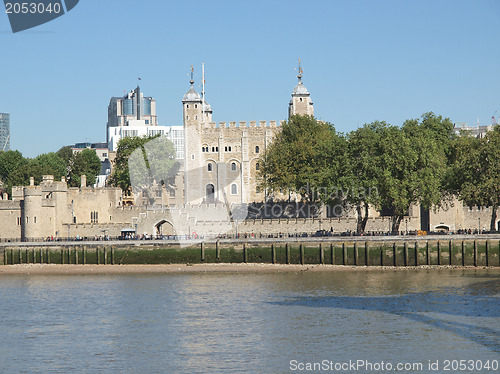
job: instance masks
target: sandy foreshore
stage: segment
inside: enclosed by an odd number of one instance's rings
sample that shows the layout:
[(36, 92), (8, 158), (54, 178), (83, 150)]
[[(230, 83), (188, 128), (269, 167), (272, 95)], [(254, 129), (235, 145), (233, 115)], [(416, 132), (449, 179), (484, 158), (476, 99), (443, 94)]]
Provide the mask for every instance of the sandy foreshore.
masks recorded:
[[(298, 272), (311, 271), (315, 272), (322, 271), (366, 271), (397, 270), (404, 271), (432, 269), (485, 269), (486, 267), (433, 266), (405, 267), (396, 267), (386, 266), (382, 267), (374, 266), (370, 267), (360, 266), (324, 265), (295, 265), (273, 264), (186, 264), (152, 265), (69, 265), (47, 264), (27, 264), (0, 266), (0, 275), (18, 274), (33, 275), (41, 274), (54, 275), (115, 274), (168, 273), (196, 273), (219, 272), (235, 273), (246, 272)], [(500, 272), (500, 268), (490, 268), (495, 269)]]

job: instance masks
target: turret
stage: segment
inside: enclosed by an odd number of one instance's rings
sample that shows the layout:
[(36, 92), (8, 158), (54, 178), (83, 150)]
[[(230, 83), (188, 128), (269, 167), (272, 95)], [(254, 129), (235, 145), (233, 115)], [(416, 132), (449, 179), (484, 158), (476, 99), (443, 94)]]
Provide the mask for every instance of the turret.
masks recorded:
[(298, 80), (298, 84), (294, 88), (291, 100), (289, 104), (289, 118), (293, 115), (307, 115), (314, 116), (314, 107), (310, 97), (310, 94), (307, 89), (302, 82), (302, 77), (303, 71), (299, 58), (299, 73), (297, 76)]

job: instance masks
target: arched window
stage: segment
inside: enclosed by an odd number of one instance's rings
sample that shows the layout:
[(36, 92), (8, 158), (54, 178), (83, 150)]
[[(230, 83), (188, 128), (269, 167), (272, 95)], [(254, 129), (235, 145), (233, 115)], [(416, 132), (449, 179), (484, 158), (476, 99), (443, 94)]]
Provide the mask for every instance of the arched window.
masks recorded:
[(255, 149), (255, 153), (259, 153), (260, 151), (260, 150), (259, 146), (256, 146)]
[(236, 162), (232, 162), (231, 165), (231, 171), (237, 171), (237, 167)]
[(211, 172), (213, 170), (212, 163), (208, 163), (207, 168), (208, 172)]
[(233, 195), (237, 195), (238, 193), (238, 186), (236, 184), (232, 184), (231, 187), (231, 194)]
[(260, 166), (259, 162), (257, 162), (255, 168), (257, 170), (259, 170)]

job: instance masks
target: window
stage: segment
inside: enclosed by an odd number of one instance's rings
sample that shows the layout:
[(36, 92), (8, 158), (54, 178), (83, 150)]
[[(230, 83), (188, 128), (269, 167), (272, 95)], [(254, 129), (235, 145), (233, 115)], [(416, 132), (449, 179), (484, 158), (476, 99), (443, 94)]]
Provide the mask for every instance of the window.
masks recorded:
[(238, 193), (238, 188), (236, 184), (232, 184), (231, 187), (231, 194), (233, 195), (237, 195)]
[(232, 162), (231, 165), (231, 171), (237, 171), (237, 166), (235, 162)]
[(169, 194), (170, 192), (170, 197), (173, 197), (171, 198), (175, 197), (175, 190), (174, 189), (170, 189)]
[[(90, 213), (91, 219), (91, 223), (98, 223), (98, 212), (94, 211)], [(74, 219), (76, 224), (76, 217)]]
[(260, 166), (259, 162), (257, 162), (255, 168), (257, 170), (259, 170)]
[(212, 147), (212, 152), (215, 152), (215, 147)]
[(212, 170), (212, 163), (208, 163), (207, 168), (208, 172), (211, 172)]
[(260, 150), (259, 146), (256, 146), (255, 149), (255, 153), (259, 153), (260, 151)]
[(197, 104), (195, 104), (195, 110), (197, 108)]
[(189, 104), (188, 105), (187, 103), (186, 108), (189, 109)]

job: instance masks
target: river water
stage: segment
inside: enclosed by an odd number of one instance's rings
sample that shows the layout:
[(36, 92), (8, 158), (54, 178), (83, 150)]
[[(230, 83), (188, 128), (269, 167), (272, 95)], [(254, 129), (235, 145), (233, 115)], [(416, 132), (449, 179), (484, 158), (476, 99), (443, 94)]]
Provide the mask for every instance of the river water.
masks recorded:
[[(439, 270), (412, 270), (258, 273), (215, 273), (116, 275), (16, 275), (0, 276), (0, 369), (1, 373), (68, 372), (102, 373), (272, 373), (303, 372), (398, 372), (411, 373), (500, 372), (494, 365), (500, 361), (500, 271), (491, 269)], [(467, 360), (465, 370), (459, 371), (460, 360)]]

